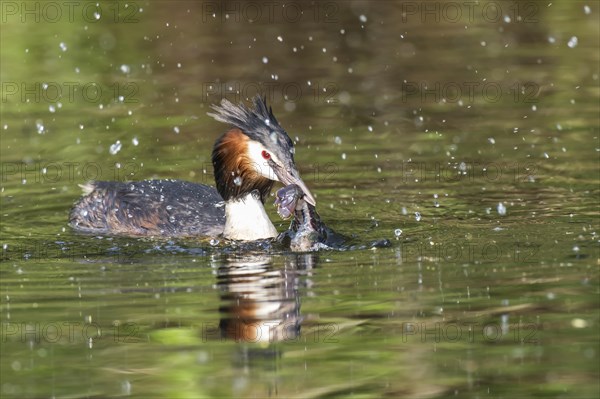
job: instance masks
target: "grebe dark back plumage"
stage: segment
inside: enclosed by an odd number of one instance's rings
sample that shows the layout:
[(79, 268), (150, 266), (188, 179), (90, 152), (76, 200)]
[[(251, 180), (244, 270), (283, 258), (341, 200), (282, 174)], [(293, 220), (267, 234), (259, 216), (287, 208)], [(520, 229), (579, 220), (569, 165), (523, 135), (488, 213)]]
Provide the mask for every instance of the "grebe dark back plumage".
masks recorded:
[(212, 154), (216, 188), (200, 184), (176, 180), (154, 180), (131, 182), (91, 182), (83, 186), (85, 195), (75, 204), (70, 214), (70, 225), (78, 231), (100, 234), (177, 237), (182, 236), (215, 236), (223, 234), (226, 238), (240, 240), (253, 240), (276, 237), (278, 233), (264, 211), (264, 204), (276, 180), (286, 185), (297, 184), (301, 189), (307, 202), (315, 205), (314, 198), (300, 177), (294, 161), (294, 145), (285, 130), (281, 127), (263, 98), (258, 96), (253, 99), (254, 107), (250, 108), (223, 100), (220, 106), (213, 106), (214, 113), (208, 115), (233, 127), (216, 140)]

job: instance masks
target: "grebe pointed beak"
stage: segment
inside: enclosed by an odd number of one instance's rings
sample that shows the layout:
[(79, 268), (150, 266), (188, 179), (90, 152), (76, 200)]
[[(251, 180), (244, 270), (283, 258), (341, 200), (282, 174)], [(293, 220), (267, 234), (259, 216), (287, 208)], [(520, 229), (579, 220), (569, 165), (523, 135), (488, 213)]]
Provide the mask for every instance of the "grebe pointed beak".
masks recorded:
[(301, 188), (304, 194), (303, 199), (311, 205), (316, 206), (316, 201), (308, 188), (305, 184), (300, 177), (299, 172), (294, 168), (286, 169), (278, 165), (273, 169), (278, 178), (280, 182), (287, 186), (291, 184), (295, 184)]

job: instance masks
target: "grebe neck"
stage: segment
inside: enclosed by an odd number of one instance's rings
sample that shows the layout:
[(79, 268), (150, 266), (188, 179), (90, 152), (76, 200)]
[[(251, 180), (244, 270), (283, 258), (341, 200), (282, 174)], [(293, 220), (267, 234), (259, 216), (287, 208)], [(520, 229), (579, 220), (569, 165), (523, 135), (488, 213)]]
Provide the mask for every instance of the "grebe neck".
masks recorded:
[(274, 226), (267, 215), (259, 194), (255, 191), (236, 199), (228, 199), (225, 204), (226, 220), (223, 235), (229, 239), (251, 241), (259, 239), (264, 239), (276, 237), (278, 233)]

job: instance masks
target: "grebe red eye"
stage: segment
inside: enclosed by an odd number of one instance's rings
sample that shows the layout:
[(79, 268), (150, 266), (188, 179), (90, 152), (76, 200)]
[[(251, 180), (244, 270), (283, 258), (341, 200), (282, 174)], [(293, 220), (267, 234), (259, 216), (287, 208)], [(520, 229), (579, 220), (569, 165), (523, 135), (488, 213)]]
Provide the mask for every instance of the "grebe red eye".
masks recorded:
[(261, 156), (262, 154), (262, 157), (266, 160), (270, 159), (271, 157), (270, 153), (265, 150), (263, 150)]

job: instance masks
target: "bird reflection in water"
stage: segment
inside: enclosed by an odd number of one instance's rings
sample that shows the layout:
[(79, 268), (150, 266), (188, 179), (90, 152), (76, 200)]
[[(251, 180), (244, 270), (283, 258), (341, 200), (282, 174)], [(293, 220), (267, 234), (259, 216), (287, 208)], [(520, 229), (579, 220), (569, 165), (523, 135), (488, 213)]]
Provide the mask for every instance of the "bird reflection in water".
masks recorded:
[[(221, 337), (247, 343), (271, 343), (286, 340), (294, 340), (299, 336), (302, 317), (300, 311), (300, 301), (298, 296), (299, 276), (307, 274), (315, 263), (317, 254), (291, 254), (285, 257), (275, 257), (262, 255), (246, 256), (228, 256), (217, 267), (217, 283), (222, 304), (220, 308), (221, 317), (219, 327)], [(280, 267), (274, 265), (274, 259), (283, 261)]]
[(217, 284), (221, 302), (219, 330), (210, 337), (237, 341), (240, 345), (234, 350), (233, 365), (239, 371), (231, 385), (243, 390), (250, 380), (260, 379), (266, 384), (269, 396), (277, 396), (281, 369), (281, 359), (283, 348), (280, 342), (297, 340), (300, 336), (302, 319), (298, 289), (309, 284), (312, 267), (318, 263), (318, 253), (305, 253), (276, 256), (255, 255), (251, 256), (225, 256), (216, 263)]

